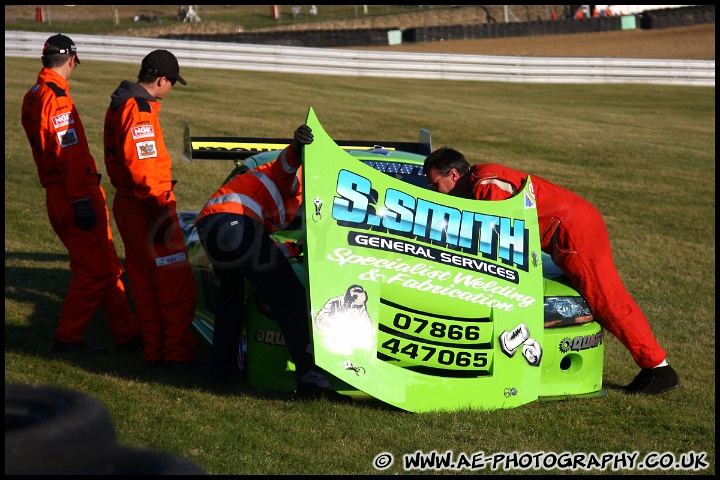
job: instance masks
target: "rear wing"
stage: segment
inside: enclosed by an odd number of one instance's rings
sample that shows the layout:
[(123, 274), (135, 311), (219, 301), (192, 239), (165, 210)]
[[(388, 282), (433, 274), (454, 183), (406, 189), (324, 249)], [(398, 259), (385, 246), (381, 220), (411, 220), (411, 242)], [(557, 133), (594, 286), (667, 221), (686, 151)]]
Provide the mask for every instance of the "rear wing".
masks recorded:
[[(276, 138), (191, 136), (189, 124), (183, 123), (183, 157), (189, 164), (194, 160), (232, 160), (237, 164), (255, 154), (268, 151), (281, 150), (288, 146), (294, 139)], [(430, 130), (420, 129), (419, 141), (417, 143), (411, 142), (389, 142), (341, 140), (335, 142), (345, 150), (361, 150), (382, 149), (403, 151), (428, 156), (432, 150)]]

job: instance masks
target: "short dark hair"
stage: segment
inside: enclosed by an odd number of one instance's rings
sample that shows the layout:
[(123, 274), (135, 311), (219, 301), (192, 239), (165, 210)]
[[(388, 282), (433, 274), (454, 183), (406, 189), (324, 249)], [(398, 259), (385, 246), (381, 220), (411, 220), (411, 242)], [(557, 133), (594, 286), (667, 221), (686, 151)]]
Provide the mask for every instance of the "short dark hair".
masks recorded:
[(148, 72), (144, 70), (140, 70), (138, 74), (138, 83), (145, 84), (149, 84), (154, 83), (157, 79), (161, 77), (155, 74), (148, 73)]
[(57, 68), (62, 66), (66, 64), (70, 59), (71, 55), (59, 53), (55, 53), (53, 54), (46, 54), (41, 57), (43, 67), (48, 68)]
[(465, 158), (463, 154), (451, 148), (444, 146), (434, 151), (425, 159), (423, 167), (423, 173), (427, 174), (428, 170), (435, 169), (440, 175), (446, 175), (450, 170), (455, 169), (463, 176), (469, 173), (470, 165)]

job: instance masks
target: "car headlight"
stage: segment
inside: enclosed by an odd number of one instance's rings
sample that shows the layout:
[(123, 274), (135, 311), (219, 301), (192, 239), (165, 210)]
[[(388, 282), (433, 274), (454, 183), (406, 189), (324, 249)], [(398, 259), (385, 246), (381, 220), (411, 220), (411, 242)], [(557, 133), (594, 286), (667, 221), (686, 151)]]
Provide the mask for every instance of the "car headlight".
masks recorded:
[(551, 296), (544, 298), (544, 323), (546, 328), (585, 323), (592, 321), (593, 317), (592, 313), (584, 298), (577, 296)]

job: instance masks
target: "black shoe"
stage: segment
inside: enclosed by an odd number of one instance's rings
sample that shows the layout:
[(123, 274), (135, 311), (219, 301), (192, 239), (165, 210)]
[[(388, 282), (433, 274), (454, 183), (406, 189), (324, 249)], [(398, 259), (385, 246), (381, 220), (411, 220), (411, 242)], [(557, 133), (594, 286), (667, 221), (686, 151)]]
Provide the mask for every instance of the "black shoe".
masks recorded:
[(631, 383), (625, 387), (625, 393), (630, 394), (656, 395), (676, 389), (680, 384), (679, 377), (675, 370), (669, 365), (663, 367), (659, 367), (641, 370)]
[(128, 342), (122, 343), (116, 343), (115, 346), (116, 350), (129, 352), (134, 351), (141, 351), (144, 349), (143, 336), (139, 335), (133, 339)]
[(107, 354), (107, 350), (100, 346), (87, 345), (84, 341), (68, 343), (55, 340), (53, 349), (57, 352), (62, 353), (77, 353), (89, 356), (103, 356)]
[(165, 370), (170, 372), (191, 373), (207, 373), (208, 369), (207, 365), (202, 364), (193, 359), (189, 360), (183, 361), (165, 361), (164, 366)]

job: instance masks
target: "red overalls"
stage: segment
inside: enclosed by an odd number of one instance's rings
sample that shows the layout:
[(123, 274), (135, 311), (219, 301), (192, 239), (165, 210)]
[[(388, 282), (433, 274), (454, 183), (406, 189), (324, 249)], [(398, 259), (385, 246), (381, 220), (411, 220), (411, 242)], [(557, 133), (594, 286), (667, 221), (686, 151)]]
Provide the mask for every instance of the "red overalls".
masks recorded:
[[(578, 195), (533, 174), (532, 179), (537, 206), (542, 250), (551, 256), (554, 262), (570, 280), (573, 286), (586, 300), (594, 316), (603, 327), (621, 341), (632, 355), (637, 365), (643, 369), (655, 367), (665, 359), (666, 353), (658, 343), (644, 314), (623, 285), (613, 261), (609, 236), (602, 216), (594, 206)], [(503, 200), (521, 190), (528, 175), (519, 171), (496, 164), (476, 164), (471, 167), (470, 174), (476, 200)], [(513, 193), (507, 186), (512, 185)]]

